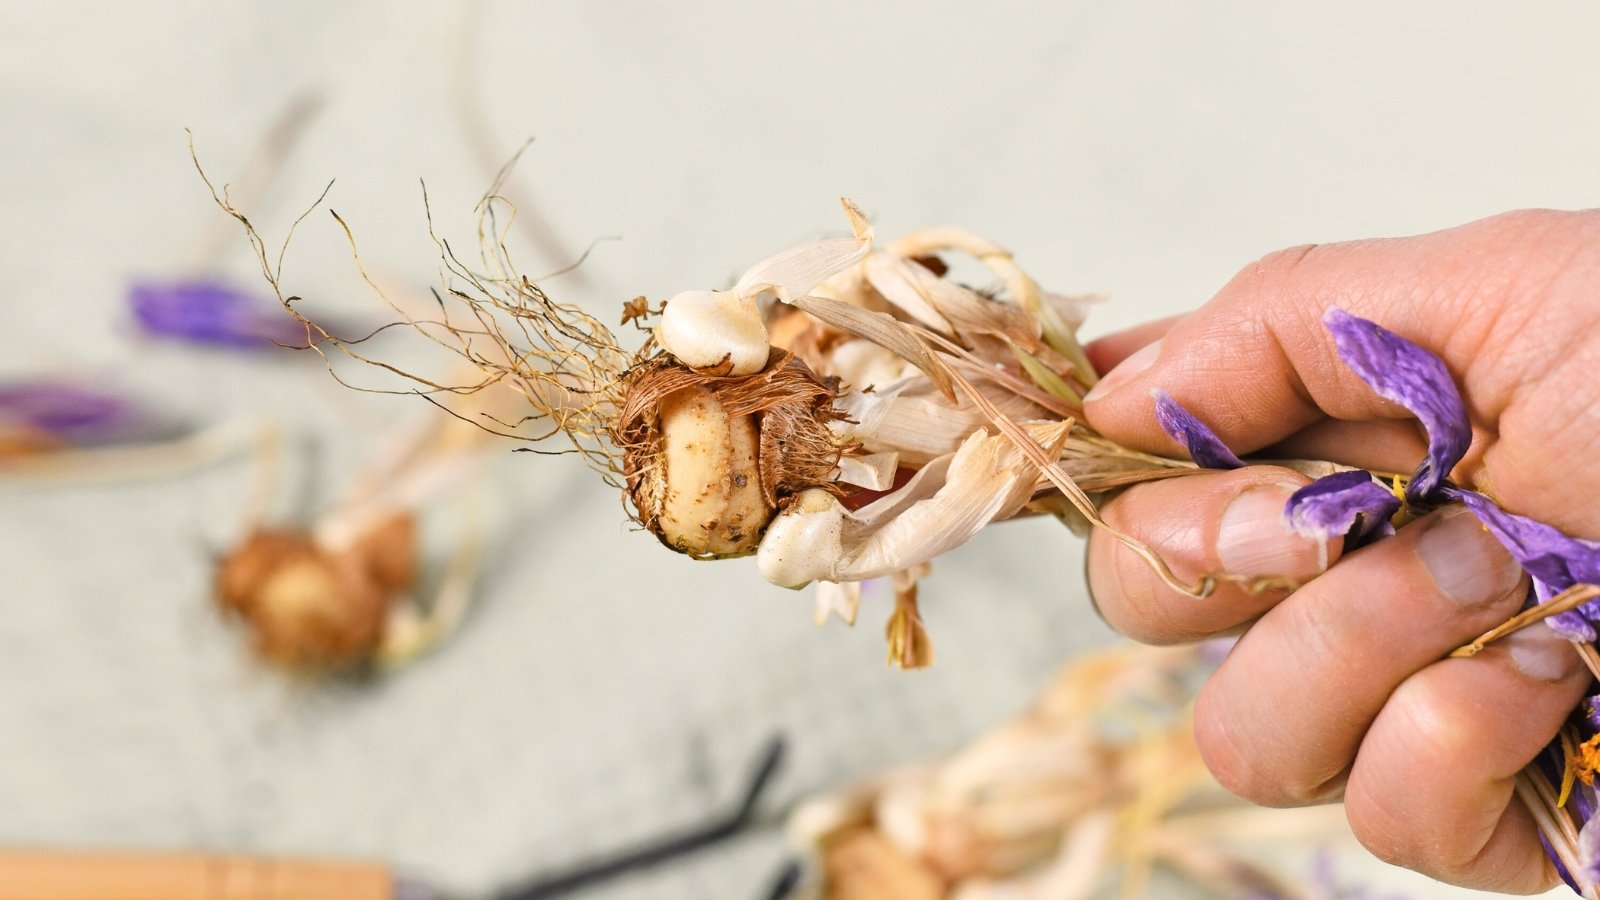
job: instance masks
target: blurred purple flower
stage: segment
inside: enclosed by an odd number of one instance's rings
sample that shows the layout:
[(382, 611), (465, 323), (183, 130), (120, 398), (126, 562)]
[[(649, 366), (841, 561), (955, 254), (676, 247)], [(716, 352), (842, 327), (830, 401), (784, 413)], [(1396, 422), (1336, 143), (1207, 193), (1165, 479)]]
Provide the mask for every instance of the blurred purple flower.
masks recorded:
[(74, 446), (94, 446), (131, 440), (146, 436), (155, 425), (150, 416), (127, 399), (109, 392), (63, 381), (38, 380), (0, 384), (0, 429), (8, 427), (44, 434)]
[(130, 290), (130, 304), (138, 323), (149, 333), (196, 343), (255, 349), (281, 344), (291, 347), (306, 347), (308, 338), (306, 327), (274, 303), (269, 303), (257, 295), (246, 293), (219, 281), (196, 280), (192, 281), (135, 283)]
[(1353, 470), (1325, 476), (1297, 490), (1290, 498), (1285, 507), (1285, 519), (1290, 529), (1298, 534), (1322, 540), (1353, 533), (1356, 539), (1386, 530), (1392, 534), (1391, 518), (1401, 505), (1399, 498), (1375, 480), (1371, 474), (1363, 470)]
[(1175, 440), (1185, 445), (1192, 460), (1202, 467), (1213, 469), (1236, 469), (1246, 465), (1208, 427), (1164, 391), (1157, 389), (1151, 392), (1155, 400), (1156, 419), (1163, 431)]
[(1406, 492), (1409, 501), (1423, 506), (1465, 453), (1471, 441), (1471, 427), (1463, 401), (1449, 371), (1439, 357), (1369, 321), (1332, 306), (1322, 320), (1334, 337), (1340, 358), (1380, 396), (1400, 404), (1420, 419), (1430, 442), (1427, 456), (1419, 463)]

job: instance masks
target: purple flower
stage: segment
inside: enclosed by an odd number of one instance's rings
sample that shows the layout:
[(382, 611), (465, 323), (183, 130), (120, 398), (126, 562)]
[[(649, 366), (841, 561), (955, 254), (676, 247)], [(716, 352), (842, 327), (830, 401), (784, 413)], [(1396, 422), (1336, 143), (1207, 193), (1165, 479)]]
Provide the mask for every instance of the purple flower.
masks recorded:
[(292, 347), (305, 347), (308, 339), (306, 327), (277, 305), (217, 281), (138, 282), (130, 288), (130, 303), (137, 321), (147, 332), (197, 343), (256, 349), (280, 344)]
[(1398, 403), (1416, 415), (1427, 433), (1429, 444), (1428, 456), (1420, 462), (1406, 491), (1409, 501), (1422, 506), (1465, 453), (1471, 441), (1471, 426), (1459, 392), (1441, 358), (1377, 325), (1333, 306), (1322, 319), (1334, 337), (1340, 358), (1380, 396)]
[(1358, 539), (1384, 528), (1392, 528), (1388, 522), (1401, 505), (1399, 498), (1380, 484), (1367, 471), (1355, 470), (1336, 473), (1319, 479), (1297, 490), (1290, 498), (1285, 509), (1285, 518), (1290, 529), (1298, 534), (1323, 540), (1352, 533)]
[(1208, 427), (1164, 391), (1157, 389), (1152, 391), (1157, 421), (1166, 434), (1185, 445), (1193, 461), (1204, 468), (1217, 469), (1236, 469), (1246, 465)]
[(115, 443), (139, 438), (151, 430), (153, 423), (150, 417), (126, 399), (109, 392), (71, 383), (40, 380), (0, 384), (0, 432), (9, 428), (42, 434), (74, 446), (91, 446)]

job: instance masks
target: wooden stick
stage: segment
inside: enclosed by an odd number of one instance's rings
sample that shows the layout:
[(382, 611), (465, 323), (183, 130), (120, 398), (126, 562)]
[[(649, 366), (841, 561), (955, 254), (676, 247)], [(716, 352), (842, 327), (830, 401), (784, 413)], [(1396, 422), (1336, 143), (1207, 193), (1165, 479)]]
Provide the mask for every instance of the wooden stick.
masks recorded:
[(194, 853), (139, 853), (0, 850), (0, 900), (395, 900), (395, 881), (386, 867), (377, 864), (216, 856)]

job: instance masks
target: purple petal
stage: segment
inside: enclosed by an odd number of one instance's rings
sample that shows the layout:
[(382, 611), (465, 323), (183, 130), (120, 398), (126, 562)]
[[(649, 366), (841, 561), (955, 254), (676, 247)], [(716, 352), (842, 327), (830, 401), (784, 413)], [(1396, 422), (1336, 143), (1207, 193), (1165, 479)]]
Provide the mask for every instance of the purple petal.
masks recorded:
[(1348, 534), (1359, 526), (1358, 538), (1369, 534), (1388, 522), (1401, 505), (1400, 500), (1365, 471), (1355, 470), (1325, 476), (1295, 491), (1287, 502), (1284, 515), (1289, 529), (1303, 536), (1323, 540)]
[[(1600, 584), (1600, 543), (1572, 537), (1547, 524), (1502, 510), (1484, 495), (1475, 492), (1456, 489), (1449, 496), (1461, 500), (1532, 577), (1539, 602), (1545, 602), (1556, 594), (1577, 584)], [(1590, 623), (1600, 619), (1600, 599), (1585, 604), (1576, 611), (1558, 614), (1545, 620), (1554, 629), (1568, 638), (1595, 641), (1596, 632)]]
[(1558, 592), (1579, 583), (1600, 583), (1600, 543), (1569, 536), (1550, 525), (1503, 510), (1481, 493), (1455, 489), (1450, 496), (1461, 500), (1534, 578)]
[[(1547, 626), (1569, 640), (1593, 642), (1599, 637), (1594, 626), (1579, 608), (1553, 614), (1545, 619)], [(1533, 603), (1545, 603), (1561, 592), (1537, 578), (1532, 578), (1531, 592)]]
[(1156, 402), (1155, 407), (1157, 422), (1166, 434), (1185, 445), (1193, 461), (1204, 468), (1217, 469), (1236, 469), (1246, 465), (1209, 428), (1164, 391), (1157, 389), (1151, 392)]
[(1580, 827), (1594, 818), (1595, 806), (1595, 800), (1594, 789), (1579, 782), (1573, 786), (1566, 808), (1574, 813)]
[(1332, 306), (1322, 319), (1334, 337), (1340, 358), (1380, 396), (1399, 403), (1416, 415), (1426, 430), (1429, 441), (1428, 457), (1419, 465), (1407, 490), (1408, 499), (1419, 501), (1431, 494), (1466, 452), (1471, 440), (1471, 427), (1462, 399), (1452, 376), (1439, 357), (1369, 321)]
[(1579, 831), (1576, 846), (1579, 871), (1572, 873), (1581, 884), (1593, 885), (1600, 881), (1600, 817), (1590, 819)]
[(71, 445), (82, 446), (106, 444), (139, 438), (152, 430), (155, 423), (147, 414), (125, 398), (109, 392), (74, 383), (40, 380), (0, 384), (0, 431), (7, 425), (50, 435)]
[(281, 344), (301, 348), (307, 344), (306, 328), (274, 303), (216, 281), (158, 282), (137, 283), (130, 288), (130, 304), (136, 319), (147, 332), (192, 342), (255, 349)]

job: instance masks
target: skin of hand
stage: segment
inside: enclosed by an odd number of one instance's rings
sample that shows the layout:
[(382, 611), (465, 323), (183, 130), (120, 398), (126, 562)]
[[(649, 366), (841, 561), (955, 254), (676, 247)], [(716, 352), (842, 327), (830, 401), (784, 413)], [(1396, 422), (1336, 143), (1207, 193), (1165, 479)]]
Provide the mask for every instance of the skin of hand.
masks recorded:
[[(1227, 583), (1203, 601), (1175, 594), (1115, 539), (1096, 532), (1088, 549), (1090, 591), (1109, 624), (1139, 641), (1168, 644), (1239, 633), (1239, 640), (1197, 698), (1194, 732), (1205, 761), (1224, 787), (1263, 806), (1293, 806), (1343, 800), (1352, 831), (1375, 856), (1448, 882), (1488, 890), (1530, 894), (1559, 884), (1529, 813), (1513, 794), (1513, 778), (1550, 740), (1590, 685), (1590, 675), (1570, 646), (1544, 625), (1525, 629), (1467, 660), (1443, 657), (1518, 611), (1528, 585), (1523, 572), (1469, 512), (1450, 506), (1404, 526), (1397, 535), (1347, 554), (1289, 534), (1281, 519), (1285, 500), (1308, 479), (1282, 467), (1257, 466), (1152, 482), (1121, 492), (1102, 511), (1109, 523), (1150, 543), (1186, 578), (1219, 569), (1240, 575), (1287, 575), (1308, 579), (1295, 591), (1249, 592)], [(1099, 431), (1134, 448), (1182, 456), (1184, 451), (1157, 426), (1151, 390), (1165, 389), (1238, 452), (1264, 458), (1318, 458), (1383, 471), (1410, 472), (1426, 451), (1421, 429), (1402, 407), (1379, 397), (1341, 362), (1321, 317), (1334, 304), (1440, 354), (1461, 387), (1474, 429), (1473, 447), (1452, 475), (1456, 483), (1487, 492), (1505, 508), (1589, 539), (1600, 535), (1600, 211), (1509, 213), (1428, 235), (1292, 248), (1248, 266), (1197, 312), (1106, 337), (1090, 346), (1091, 361), (1108, 374), (1086, 399), (1086, 419)]]

